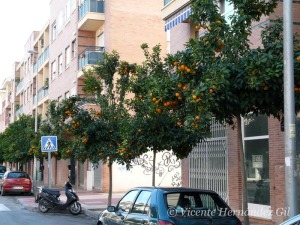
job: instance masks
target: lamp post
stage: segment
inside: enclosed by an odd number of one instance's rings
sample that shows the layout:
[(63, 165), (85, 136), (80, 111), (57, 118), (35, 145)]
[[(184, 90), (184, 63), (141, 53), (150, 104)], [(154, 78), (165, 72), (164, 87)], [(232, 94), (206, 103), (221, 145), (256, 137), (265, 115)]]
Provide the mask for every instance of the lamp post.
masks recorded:
[[(35, 134), (37, 134), (38, 126), (38, 74), (36, 74), (36, 83), (35, 88), (36, 88), (35, 92), (36, 100), (35, 119)], [(34, 154), (33, 177), (33, 190), (34, 194), (35, 194), (37, 183), (37, 159), (35, 155), (36, 154)], [(30, 53), (32, 55), (37, 55), (38, 53), (37, 51), (33, 50), (29, 50), (28, 53)]]

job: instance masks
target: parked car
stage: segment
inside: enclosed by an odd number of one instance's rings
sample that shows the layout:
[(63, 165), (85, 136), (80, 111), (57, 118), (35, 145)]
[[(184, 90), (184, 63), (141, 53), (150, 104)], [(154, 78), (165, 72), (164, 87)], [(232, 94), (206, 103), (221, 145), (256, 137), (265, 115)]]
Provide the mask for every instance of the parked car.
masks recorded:
[(139, 224), (172, 225), (205, 225), (209, 224), (220, 225), (242, 225), (241, 221), (235, 216), (233, 212), (221, 197), (216, 192), (189, 188), (172, 188), (150, 187), (139, 187), (132, 189), (125, 194), (116, 206), (108, 206), (107, 209), (100, 213), (97, 223), (97, 225), (107, 225), (130, 224), (135, 225)]
[(0, 178), (1, 180), (3, 176), (6, 171), (6, 167), (1, 165), (0, 166)]
[(28, 174), (26, 172), (20, 171), (9, 171), (5, 172), (3, 177), (0, 181), (0, 187), (1, 195), (3, 196), (7, 194), (8, 193), (20, 193), (31, 194), (32, 192), (32, 181)]
[(281, 225), (299, 225), (300, 223), (300, 214), (297, 215), (291, 218), (280, 224)]

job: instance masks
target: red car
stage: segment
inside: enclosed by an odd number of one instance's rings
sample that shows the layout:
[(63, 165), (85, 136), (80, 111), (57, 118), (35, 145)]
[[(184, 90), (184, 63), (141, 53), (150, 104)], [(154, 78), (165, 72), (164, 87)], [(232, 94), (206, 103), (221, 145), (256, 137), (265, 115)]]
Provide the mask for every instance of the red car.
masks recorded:
[(20, 171), (6, 171), (3, 177), (0, 181), (0, 186), (1, 196), (3, 196), (7, 194), (8, 193), (24, 193), (30, 195), (32, 192), (32, 181), (28, 174), (26, 172)]

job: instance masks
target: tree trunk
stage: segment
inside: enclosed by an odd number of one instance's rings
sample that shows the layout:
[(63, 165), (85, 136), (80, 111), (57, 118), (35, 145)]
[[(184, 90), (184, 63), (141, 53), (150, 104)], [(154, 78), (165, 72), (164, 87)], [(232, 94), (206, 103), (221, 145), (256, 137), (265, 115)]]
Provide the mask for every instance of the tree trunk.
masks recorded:
[(244, 219), (243, 224), (245, 225), (249, 225), (248, 207), (247, 190), (247, 180), (245, 160), (245, 154), (242, 136), (242, 130), (241, 117), (237, 115), (238, 138), (238, 141), (240, 153), (240, 165), (242, 180), (242, 202), (243, 218)]
[(153, 150), (153, 158), (152, 173), (152, 186), (155, 186), (155, 171), (156, 157), (156, 150)]
[(108, 201), (108, 206), (112, 205), (112, 184), (113, 186), (112, 177), (112, 164), (110, 160), (108, 161), (109, 173), (109, 186)]

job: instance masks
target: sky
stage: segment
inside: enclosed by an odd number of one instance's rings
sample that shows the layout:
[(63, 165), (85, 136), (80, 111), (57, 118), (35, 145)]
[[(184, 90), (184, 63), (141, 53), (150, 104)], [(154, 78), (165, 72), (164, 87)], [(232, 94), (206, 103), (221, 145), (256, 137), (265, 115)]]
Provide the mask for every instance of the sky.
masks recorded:
[(0, 49), (2, 53), (0, 56), (0, 88), (5, 78), (11, 77), (13, 73), (13, 63), (16, 61), (21, 61), (23, 58), (25, 53), (24, 51), (24, 47), (32, 32), (41, 30), (46, 24), (49, 18), (50, 6), (50, 0), (6, 0), (1, 2), (0, 25), (1, 30), (0, 39)]

